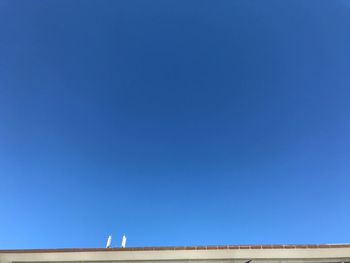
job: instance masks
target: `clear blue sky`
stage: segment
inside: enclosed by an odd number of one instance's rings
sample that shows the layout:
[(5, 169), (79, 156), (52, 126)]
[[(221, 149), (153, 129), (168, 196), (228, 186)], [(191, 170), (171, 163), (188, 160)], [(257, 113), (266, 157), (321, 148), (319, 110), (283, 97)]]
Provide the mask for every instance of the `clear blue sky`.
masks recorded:
[(139, 0), (101, 1), (23, 1), (1, 0), (0, 5), (0, 248), (99, 247), (103, 247), (108, 234), (114, 234), (114, 245), (119, 245), (123, 232), (128, 236), (128, 246), (232, 244), (261, 243), (333, 243), (350, 242), (350, 1), (269, 1)]

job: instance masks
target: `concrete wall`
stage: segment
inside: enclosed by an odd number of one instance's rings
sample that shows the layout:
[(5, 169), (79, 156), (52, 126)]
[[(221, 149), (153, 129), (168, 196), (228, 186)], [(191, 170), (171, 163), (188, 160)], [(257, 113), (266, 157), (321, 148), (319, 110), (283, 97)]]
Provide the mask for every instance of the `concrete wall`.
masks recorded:
[(336, 263), (345, 262), (350, 262), (350, 247), (345, 248), (327, 248), (287, 249), (229, 249), (207, 250), (170, 250), (148, 251), (97, 251), (81, 252), (36, 252), (26, 253), (22, 251), (18, 253), (14, 252), (0, 252), (0, 263), (24, 262), (79, 262), (79, 263), (92, 261), (101, 263), (112, 262), (116, 262), (121, 263), (126, 262), (131, 263), (133, 262), (148, 261), (160, 263), (177, 263), (181, 262), (188, 263), (189, 261), (199, 263), (243, 263), (249, 259), (259, 263), (272, 262), (289, 263), (300, 263), (305, 262), (309, 263), (326, 262), (332, 262)]

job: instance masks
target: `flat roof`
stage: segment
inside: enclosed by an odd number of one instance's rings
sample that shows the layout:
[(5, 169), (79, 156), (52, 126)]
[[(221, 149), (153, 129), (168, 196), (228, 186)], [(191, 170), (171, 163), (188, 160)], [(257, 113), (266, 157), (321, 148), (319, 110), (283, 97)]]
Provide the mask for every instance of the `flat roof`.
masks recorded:
[(221, 245), (199, 246), (167, 246), (145, 247), (108, 248), (65, 248), (43, 249), (7, 249), (1, 250), (0, 248), (0, 253), (46, 253), (55, 252), (53, 253), (62, 252), (98, 252), (121, 251), (151, 251), (174, 250), (219, 250), (242, 249), (305, 249), (309, 249), (316, 248), (314, 249), (325, 248), (350, 248), (350, 244), (293, 244), (277, 245), (273, 244), (271, 245)]

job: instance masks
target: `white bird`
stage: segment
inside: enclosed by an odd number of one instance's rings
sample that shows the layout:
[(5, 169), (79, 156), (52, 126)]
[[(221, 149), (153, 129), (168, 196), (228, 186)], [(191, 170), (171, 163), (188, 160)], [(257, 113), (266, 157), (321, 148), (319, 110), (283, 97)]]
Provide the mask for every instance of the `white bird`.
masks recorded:
[(106, 248), (110, 248), (111, 244), (112, 237), (113, 236), (109, 235), (107, 240), (106, 247)]
[(122, 240), (121, 247), (124, 248), (125, 248), (126, 244), (126, 241), (127, 239), (125, 235), (123, 235)]

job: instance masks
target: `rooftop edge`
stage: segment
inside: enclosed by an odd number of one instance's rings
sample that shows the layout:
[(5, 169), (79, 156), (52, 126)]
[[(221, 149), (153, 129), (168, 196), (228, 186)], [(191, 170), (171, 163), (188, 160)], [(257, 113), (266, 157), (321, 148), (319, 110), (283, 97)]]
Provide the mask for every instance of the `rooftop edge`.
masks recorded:
[(284, 245), (220, 245), (198, 246), (169, 246), (147, 247), (141, 247), (111, 248), (66, 248), (44, 249), (9, 249), (1, 250), (0, 248), (0, 253), (45, 253), (68, 252), (97, 252), (128, 251), (150, 251), (173, 250), (214, 250), (237, 249), (306, 249), (329, 248), (350, 248), (350, 244), (286, 244)]

